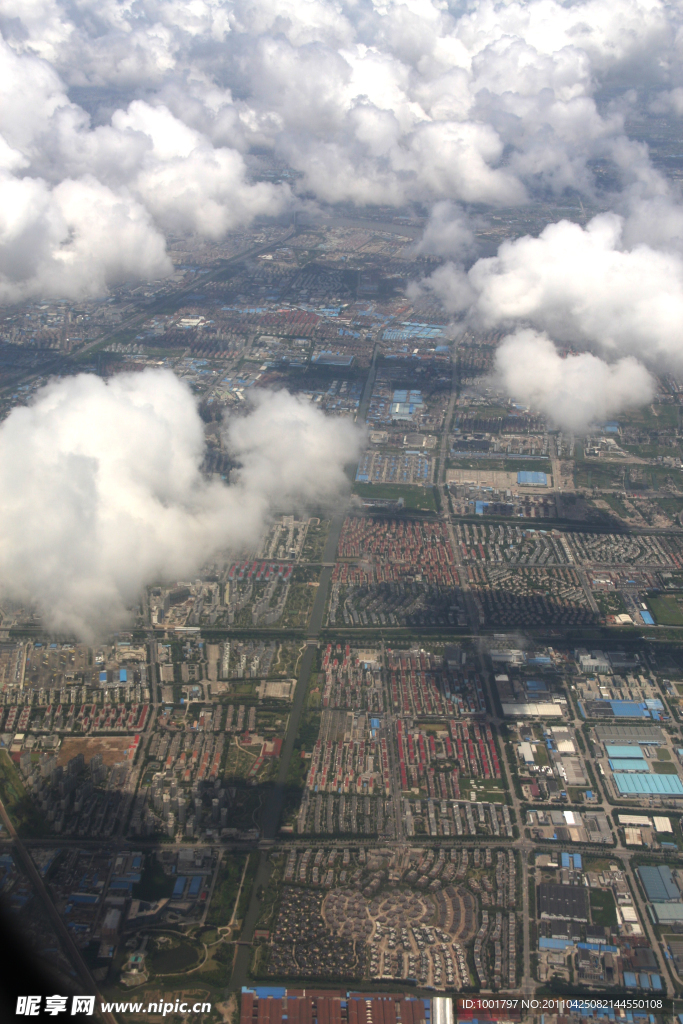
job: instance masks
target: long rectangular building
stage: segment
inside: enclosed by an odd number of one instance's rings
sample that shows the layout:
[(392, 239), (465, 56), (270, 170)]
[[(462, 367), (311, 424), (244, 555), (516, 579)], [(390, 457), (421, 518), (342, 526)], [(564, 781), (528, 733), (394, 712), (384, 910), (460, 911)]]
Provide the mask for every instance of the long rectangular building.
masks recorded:
[(623, 725), (601, 724), (595, 726), (595, 733), (598, 740), (602, 743), (633, 745), (643, 744), (648, 745), (660, 745), (665, 742), (663, 732), (659, 727), (652, 725)]
[(625, 795), (652, 795), (669, 796), (675, 798), (683, 797), (683, 785), (678, 775), (642, 774), (620, 772), (613, 775), (613, 780), (620, 796)]
[(588, 922), (588, 899), (586, 889), (581, 886), (564, 885), (552, 883), (543, 883), (537, 887), (538, 899), (538, 908), (541, 919), (547, 920), (558, 919)]
[(453, 1009), (450, 997), (427, 1000), (401, 994), (363, 993), (335, 990), (295, 989), (273, 986), (257, 986), (242, 989), (240, 1024), (307, 1024), (433, 1024), (453, 1024)]

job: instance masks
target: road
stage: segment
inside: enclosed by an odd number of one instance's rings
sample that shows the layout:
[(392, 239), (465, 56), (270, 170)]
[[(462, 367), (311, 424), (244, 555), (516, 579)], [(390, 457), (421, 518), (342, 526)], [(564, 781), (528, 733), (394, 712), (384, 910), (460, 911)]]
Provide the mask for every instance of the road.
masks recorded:
[[(322, 572), (311, 615), (307, 634), (308, 638), (306, 649), (301, 659), (300, 668), (280, 759), (276, 781), (266, 800), (261, 821), (261, 832), (266, 844), (272, 843), (276, 838), (287, 793), (287, 777), (304, 706), (311, 671), (316, 661), (318, 647), (317, 642), (327, 601), (332, 569), (328, 568)], [(261, 907), (260, 893), (266, 889), (272, 868), (269, 859), (270, 846), (266, 845), (261, 851), (251, 896), (240, 938), (241, 943), (236, 954), (231, 983), (233, 990), (246, 984), (251, 953), (250, 946), (243, 943), (251, 943)], [(346, 511), (346, 506), (333, 517), (323, 555), (323, 562), (332, 560), (335, 554)]]
[[(231, 982), (232, 990), (238, 989), (246, 983), (251, 953), (250, 947), (260, 911), (259, 893), (266, 889), (272, 868), (269, 859), (269, 847), (276, 838), (286, 798), (286, 784), (296, 736), (298, 731), (307, 691), (310, 674), (317, 656), (318, 641), (322, 627), (340, 534), (350, 502), (349, 495), (333, 516), (321, 560), (323, 566), (307, 631), (307, 647), (302, 657), (290, 715), (281, 754), (276, 782), (266, 801), (261, 820), (262, 835), (265, 846), (261, 851), (251, 896), (241, 935), (241, 944), (237, 949)], [(376, 374), (377, 350), (375, 345), (372, 360), (359, 405), (357, 422), (365, 422)]]
[[(535, 983), (531, 975), (530, 921), (531, 909), (529, 905), (529, 886), (528, 855), (532, 846), (523, 839), (525, 819), (521, 808), (521, 804), (512, 782), (512, 767), (509, 763), (505, 743), (501, 741), (499, 745), (500, 760), (508, 781), (508, 789), (514, 811), (520, 838), (513, 846), (519, 849), (522, 869), (523, 965), (521, 989), (523, 996), (531, 996), (535, 990)], [(479, 612), (472, 598), (466, 571), (462, 564), (460, 545), (456, 543), (452, 526), (449, 521), (448, 526), (470, 626), (475, 639), (479, 628)], [(495, 712), (490, 674), (484, 660), (484, 651), (481, 639), (477, 643), (477, 655), (480, 675), (489, 708), (489, 718), (495, 734), (500, 738), (502, 721)]]
[[(25, 385), (48, 375), (64, 364), (65, 360), (80, 360), (84, 354), (116, 338), (124, 332), (139, 327), (154, 314), (163, 310), (168, 310), (170, 304), (179, 307), (184, 297), (197, 291), (200, 282), (194, 280), (174, 291), (168, 292), (144, 305), (143, 310), (138, 309), (128, 317), (117, 324), (113, 329), (102, 334), (92, 341), (76, 349), (67, 356), (61, 353), (55, 356), (54, 362), (43, 363), (38, 371), (28, 375), (20, 373), (0, 389), (0, 395), (11, 394), (16, 388), (20, 379)], [(275, 242), (271, 241), (266, 245), (251, 246), (221, 261), (219, 265), (201, 277), (201, 287), (223, 276), (227, 268), (244, 260), (268, 251), (275, 245), (280, 246), (296, 234), (296, 226), (290, 232)]]

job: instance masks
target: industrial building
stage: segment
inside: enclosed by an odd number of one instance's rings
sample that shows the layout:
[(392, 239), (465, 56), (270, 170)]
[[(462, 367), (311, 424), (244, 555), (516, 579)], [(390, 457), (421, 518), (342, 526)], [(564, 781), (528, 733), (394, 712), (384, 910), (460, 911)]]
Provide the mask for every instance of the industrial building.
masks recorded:
[(656, 903), (650, 909), (652, 915), (658, 924), (664, 925), (679, 924), (683, 923), (683, 903)]
[(596, 738), (603, 744), (640, 745), (662, 745), (665, 741), (663, 732), (659, 727), (652, 725), (632, 725), (602, 724), (595, 727)]
[(548, 487), (548, 478), (546, 473), (533, 471), (519, 471), (517, 474), (517, 486)]
[(315, 989), (290, 989), (274, 986), (262, 987), (242, 988), (240, 1024), (282, 1024), (283, 1019), (292, 1024), (313, 1024), (316, 1020), (320, 1024), (424, 1024), (431, 1019), (436, 1024), (453, 1024), (453, 1008), (451, 998), (422, 999), (400, 994), (360, 993), (341, 991), (322, 991)]
[(683, 797), (683, 785), (678, 775), (667, 775), (618, 772), (614, 774), (613, 781), (620, 796), (642, 795), (647, 796), (655, 795), (677, 797)]
[(681, 898), (681, 893), (669, 867), (665, 865), (640, 866), (637, 870), (648, 899), (651, 903), (664, 903), (679, 902)]
[(539, 915), (541, 919), (564, 919), (584, 922), (588, 922), (588, 896), (584, 887), (551, 883), (543, 883), (537, 887)]
[(560, 705), (548, 702), (530, 702), (517, 704), (502, 703), (502, 709), (504, 716), (509, 717), (557, 718), (562, 717), (562, 709)]

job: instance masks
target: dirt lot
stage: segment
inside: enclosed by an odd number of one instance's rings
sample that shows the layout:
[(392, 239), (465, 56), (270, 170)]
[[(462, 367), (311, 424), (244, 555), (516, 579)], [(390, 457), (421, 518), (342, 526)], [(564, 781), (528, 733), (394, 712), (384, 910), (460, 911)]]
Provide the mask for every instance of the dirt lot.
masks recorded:
[(61, 746), (57, 759), (57, 765), (64, 765), (73, 757), (82, 752), (86, 763), (98, 753), (102, 755), (104, 764), (110, 766), (124, 761), (124, 753), (131, 741), (131, 737), (83, 737), (65, 738)]

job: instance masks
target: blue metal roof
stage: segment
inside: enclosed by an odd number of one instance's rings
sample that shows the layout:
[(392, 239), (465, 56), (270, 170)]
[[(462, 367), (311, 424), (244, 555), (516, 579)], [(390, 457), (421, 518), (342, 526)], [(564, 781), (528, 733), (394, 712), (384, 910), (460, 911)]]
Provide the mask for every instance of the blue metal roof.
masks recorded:
[(652, 902), (662, 902), (679, 901), (681, 893), (673, 878), (671, 869), (666, 865), (640, 866), (637, 869), (648, 898)]
[(646, 718), (650, 716), (644, 704), (631, 701), (610, 700), (609, 702), (616, 717), (629, 717)]
[(635, 772), (648, 773), (650, 770), (645, 759), (627, 758), (629, 759), (608, 759), (609, 766), (613, 772)]
[(607, 753), (608, 758), (626, 759), (632, 758), (643, 759), (642, 751), (640, 745), (622, 745), (606, 744), (605, 748)]
[(683, 785), (678, 775), (641, 774), (630, 772), (623, 772), (613, 775), (614, 781), (620, 794), (649, 794), (683, 796)]
[(519, 471), (517, 475), (517, 483), (522, 486), (527, 485), (547, 487), (547, 474), (542, 472), (528, 471)]

